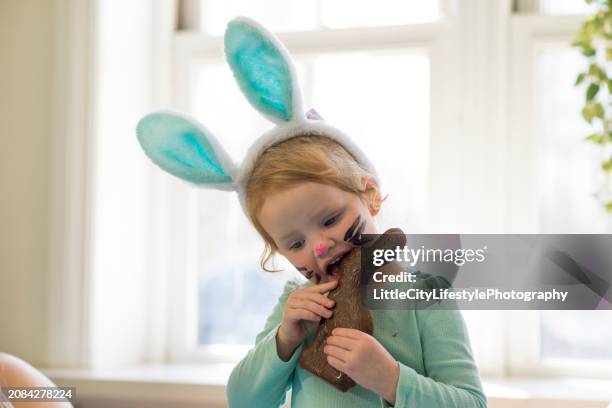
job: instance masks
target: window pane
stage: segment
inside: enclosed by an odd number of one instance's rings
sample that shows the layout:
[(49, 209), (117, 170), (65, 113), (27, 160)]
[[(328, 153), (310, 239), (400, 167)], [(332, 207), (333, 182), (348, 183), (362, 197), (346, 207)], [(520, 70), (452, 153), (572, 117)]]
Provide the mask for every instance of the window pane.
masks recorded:
[(585, 63), (579, 53), (575, 50), (564, 48), (547, 48), (538, 53), (536, 71), (538, 151), (541, 233), (608, 233), (612, 224), (610, 218), (593, 194), (601, 189), (605, 180), (600, 165), (603, 155), (600, 149), (595, 144), (582, 141), (592, 131), (589, 126), (580, 116), (584, 98), (584, 89), (574, 86), (576, 76), (584, 67)]
[[(600, 165), (601, 153), (594, 144), (583, 142), (584, 137), (589, 134), (589, 126), (582, 118), (580, 113), (584, 98), (584, 90), (574, 86), (575, 77), (584, 67), (584, 60), (576, 50), (550, 47), (542, 50), (538, 53), (536, 66), (537, 120), (539, 147), (539, 190), (541, 225), (541, 233), (608, 233), (612, 224), (609, 217), (592, 195), (603, 181)], [(541, 311), (541, 358), (612, 359), (612, 315), (610, 311)]]
[[(235, 194), (208, 189), (197, 192), (199, 197), (195, 219), (198, 226), (196, 267), (199, 275), (198, 290), (198, 345), (220, 344), (225, 345), (253, 344), (257, 333), (263, 328), (266, 319), (281, 292), (283, 284), (292, 269), (278, 258), (274, 266), (278, 269), (285, 269), (286, 273), (269, 273), (260, 269), (259, 260), (264, 247), (262, 241), (251, 226), (242, 211)], [(215, 135), (235, 161), (242, 159), (251, 143), (260, 135), (272, 127), (271, 123), (261, 117), (248, 103), (239, 90), (226, 63), (218, 60), (197, 60), (192, 67), (191, 74), (192, 82), (190, 99), (191, 113), (206, 125)], [(299, 76), (303, 69), (298, 61), (296, 68)]]
[[(265, 322), (280, 294), (289, 270), (286, 265), (282, 265), (287, 272), (269, 273), (260, 269), (259, 260), (263, 247), (262, 241), (248, 223), (241, 210), (236, 195), (218, 191), (202, 191), (200, 195), (197, 217), (199, 229), (197, 269), (199, 274), (198, 301), (198, 345), (232, 345), (253, 344), (257, 333), (263, 329)], [(277, 261), (275, 266), (281, 266)]]
[(248, 0), (202, 0), (201, 15), (202, 29), (212, 35), (222, 35), (229, 21), (238, 15), (248, 16), (258, 21), (271, 31), (278, 32), (284, 32), (312, 30), (318, 28), (317, 1), (289, 0), (262, 0), (258, 1)]
[(541, 357), (546, 358), (583, 359), (603, 359), (612, 360), (612, 311), (542, 311), (541, 340)]
[(556, 15), (588, 14), (592, 13), (597, 7), (594, 5), (589, 5), (583, 0), (541, 0), (539, 5), (541, 13), (545, 14)]
[(202, 0), (201, 19), (203, 30), (212, 35), (220, 35), (224, 32), (227, 22), (239, 14), (251, 17), (262, 23), (269, 29), (276, 32), (286, 32), (315, 30), (323, 28), (341, 28), (380, 25), (394, 25), (436, 21), (440, 17), (439, 0), (429, 0), (425, 2), (418, 0), (384, 0), (355, 2), (347, 0), (324, 1), (320, 0), (305, 1), (299, 0), (263, 0), (256, 2), (249, 0)]
[[(307, 107), (314, 107), (331, 124), (347, 133), (363, 148), (378, 169), (384, 194), (389, 192), (389, 197), (383, 205), (379, 222), (380, 230), (397, 225), (410, 232), (424, 231), (427, 212), (427, 178), (429, 127), (429, 57), (424, 51), (368, 52), (327, 55), (294, 56)], [(268, 273), (260, 269), (259, 261), (264, 244), (242, 212), (235, 194), (210, 190), (200, 190), (196, 220), (198, 227), (197, 249), (198, 291), (198, 340), (200, 345), (221, 344), (252, 344), (272, 309), (288, 276), (297, 273), (284, 258), (277, 258), (275, 267), (287, 269), (287, 274)], [(203, 122), (221, 141), (235, 161), (241, 161), (252, 141), (274, 125), (258, 115), (241, 94), (225, 62), (199, 60), (192, 67), (191, 113)], [(386, 226), (386, 218), (394, 222)]]
[(373, 162), (381, 177), (383, 196), (388, 193), (390, 197), (383, 203), (379, 226), (382, 231), (395, 226), (414, 233), (425, 230), (427, 213), (430, 105), (429, 58), (425, 52), (409, 51), (379, 51), (328, 55), (323, 55), (313, 60), (313, 84), (312, 95), (313, 105), (328, 122), (339, 128), (356, 140)]
[(440, 17), (439, 1), (405, 0), (383, 0), (363, 2), (357, 2), (353, 0), (336, 0), (332, 1), (320, 1), (322, 25), (331, 28), (343, 28), (363, 26), (386, 25), (398, 25), (410, 23), (419, 23), (435, 21)]

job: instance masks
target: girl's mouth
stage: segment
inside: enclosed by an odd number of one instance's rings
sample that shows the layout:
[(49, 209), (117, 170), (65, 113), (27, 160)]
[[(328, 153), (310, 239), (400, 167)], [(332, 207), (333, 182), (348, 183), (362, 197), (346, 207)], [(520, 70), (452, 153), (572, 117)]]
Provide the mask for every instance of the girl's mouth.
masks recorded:
[(338, 275), (340, 265), (343, 259), (350, 251), (350, 250), (339, 256), (331, 263), (326, 267), (326, 275), (330, 276), (334, 276)]

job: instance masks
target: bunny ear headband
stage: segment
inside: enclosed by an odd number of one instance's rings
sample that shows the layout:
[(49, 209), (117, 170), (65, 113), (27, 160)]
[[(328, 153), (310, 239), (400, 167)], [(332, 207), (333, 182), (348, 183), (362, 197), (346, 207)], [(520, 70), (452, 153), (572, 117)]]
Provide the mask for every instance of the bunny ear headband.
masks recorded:
[(242, 164), (236, 165), (212, 132), (196, 120), (184, 114), (170, 111), (158, 111), (150, 113), (141, 119), (137, 126), (137, 135), (142, 148), (150, 159), (164, 170), (184, 180), (202, 187), (237, 192), (243, 210), (249, 218), (245, 197), (246, 186), (258, 157), (269, 147), (296, 136), (307, 135), (326, 136), (342, 145), (364, 168), (378, 178), (375, 168), (362, 151), (348, 136), (324, 122), (314, 111), (304, 112), (301, 93), (292, 60), (282, 43), (270, 32), (252, 19), (241, 17), (233, 19), (228, 25), (224, 37), (226, 59), (241, 90), (251, 105), (265, 117), (277, 125), (258, 138), (248, 150)]

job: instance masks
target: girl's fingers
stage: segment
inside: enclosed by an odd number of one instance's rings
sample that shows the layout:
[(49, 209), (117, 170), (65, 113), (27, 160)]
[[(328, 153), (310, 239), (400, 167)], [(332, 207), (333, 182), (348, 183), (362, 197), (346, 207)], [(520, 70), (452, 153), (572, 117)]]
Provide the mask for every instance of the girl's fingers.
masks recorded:
[(319, 315), (311, 311), (304, 309), (291, 309), (290, 313), (292, 318), (296, 320), (305, 320), (318, 322), (321, 318)]
[(347, 338), (356, 340), (360, 338), (364, 333), (360, 331), (355, 329), (343, 328), (335, 328), (332, 332), (333, 337), (334, 336), (338, 336), (345, 337)]
[(330, 335), (326, 340), (326, 345), (331, 345), (342, 348), (348, 351), (353, 350), (356, 345), (356, 341), (350, 338), (334, 335)]
[(322, 305), (326, 307), (332, 307), (335, 303), (334, 301), (319, 293), (311, 292), (305, 292), (301, 293), (296, 293), (295, 297), (299, 299), (307, 299)]
[(324, 348), (324, 351), (327, 356), (331, 356), (343, 361), (344, 362), (348, 361), (350, 356), (350, 352), (347, 350), (343, 348), (327, 344)]
[(296, 299), (291, 303), (290, 308), (297, 309), (303, 309), (308, 310), (321, 316), (327, 318), (331, 317), (333, 313), (331, 311), (317, 303), (306, 299)]
[(344, 373), (346, 373), (346, 368), (345, 363), (341, 360), (333, 356), (329, 355), (327, 355), (327, 361), (331, 366), (340, 371)]
[(303, 291), (307, 292), (311, 292), (324, 293), (334, 288), (338, 283), (338, 281), (334, 280), (321, 284), (316, 285), (308, 288), (303, 289)]
[(322, 284), (307, 288), (294, 292), (290, 295), (285, 307), (288, 319), (293, 320), (301, 320), (320, 321), (321, 317), (326, 318), (330, 318), (334, 313), (328, 309), (335, 305), (334, 301), (321, 294), (331, 289), (337, 285), (337, 281), (331, 281)]

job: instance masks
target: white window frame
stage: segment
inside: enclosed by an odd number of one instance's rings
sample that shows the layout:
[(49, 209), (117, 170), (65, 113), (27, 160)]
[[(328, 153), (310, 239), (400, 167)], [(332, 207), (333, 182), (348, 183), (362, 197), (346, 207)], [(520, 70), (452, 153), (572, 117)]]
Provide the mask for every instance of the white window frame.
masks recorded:
[[(46, 364), (50, 366), (96, 369), (165, 361), (167, 327), (165, 272), (170, 269), (164, 249), (169, 212), (163, 200), (154, 200), (168, 195), (169, 178), (160, 174), (149, 161), (119, 164), (129, 180), (137, 173), (146, 191), (140, 198), (156, 205), (125, 209), (123, 217), (111, 222), (126, 223), (147, 217), (155, 221), (148, 232), (137, 222), (129, 225), (133, 232), (145, 236), (129, 255), (127, 264), (137, 268), (102, 266), (101, 260), (112, 258), (126, 260), (121, 246), (129, 239), (120, 236), (109, 252), (103, 255), (96, 253), (97, 223), (100, 207), (95, 193), (101, 179), (96, 166), (101, 163), (108, 164), (109, 157), (98, 151), (96, 141), (105, 136), (102, 128), (111, 122), (129, 137), (121, 148), (134, 148), (137, 144), (134, 132), (137, 117), (133, 112), (144, 113), (157, 106), (168, 106), (170, 37), (173, 32), (174, 0), (157, 0), (134, 2), (124, 7), (110, 19), (104, 12), (104, 7), (122, 7), (116, 4), (99, 0), (66, 0), (58, 3), (54, 10), (54, 95), (50, 186), (50, 233), (48, 295), (48, 342)], [(103, 77), (105, 65), (118, 55), (113, 48), (118, 37), (104, 37), (101, 32), (112, 33), (112, 27), (125, 34), (120, 52), (131, 49), (140, 50), (124, 61), (128, 78), (136, 71), (143, 74), (124, 87)], [(129, 112), (110, 109), (114, 100), (128, 101)], [(108, 290), (115, 285), (130, 296), (117, 296), (118, 291)], [(115, 332), (123, 333), (129, 330), (129, 337), (116, 336)], [(134, 122), (127, 118), (125, 114), (134, 114)], [(121, 274), (127, 270), (129, 276), (126, 280)], [(138, 22), (133, 20), (134, 14), (139, 16)], [(155, 188), (146, 189), (148, 182)]]

